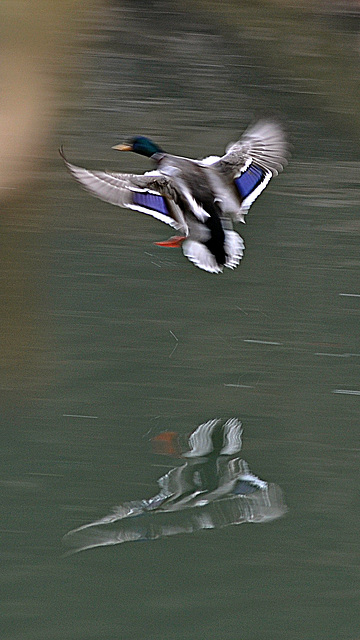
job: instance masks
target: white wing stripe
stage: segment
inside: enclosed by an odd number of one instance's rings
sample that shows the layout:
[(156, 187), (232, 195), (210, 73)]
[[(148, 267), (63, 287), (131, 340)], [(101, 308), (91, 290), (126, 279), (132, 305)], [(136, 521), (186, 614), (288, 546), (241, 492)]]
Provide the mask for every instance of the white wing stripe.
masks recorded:
[(267, 171), (261, 183), (243, 200), (241, 208), (242, 213), (246, 213), (252, 204), (260, 194), (265, 188), (269, 182), (272, 177), (272, 171)]
[(176, 222), (172, 218), (152, 209), (148, 209), (143, 207), (139, 205), (129, 204), (124, 205), (124, 207), (149, 215), (171, 226), (177, 230), (184, 228), (180, 224)]

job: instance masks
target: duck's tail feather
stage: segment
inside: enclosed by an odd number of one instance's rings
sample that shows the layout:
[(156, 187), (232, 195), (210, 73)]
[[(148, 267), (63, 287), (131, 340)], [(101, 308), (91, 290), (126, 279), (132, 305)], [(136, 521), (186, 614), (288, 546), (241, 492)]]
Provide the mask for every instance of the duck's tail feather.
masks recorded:
[(226, 257), (226, 261), (224, 266), (233, 269), (237, 267), (241, 260), (244, 253), (245, 245), (242, 237), (236, 232), (232, 230), (225, 230), (225, 239), (224, 246)]
[(197, 266), (202, 269), (211, 273), (221, 273), (223, 270), (223, 266), (232, 269), (237, 267), (243, 255), (245, 247), (242, 237), (236, 232), (232, 230), (224, 230), (224, 241), (225, 261), (224, 265), (218, 263), (217, 259), (207, 246), (201, 242), (190, 239), (189, 238), (184, 241), (182, 247), (184, 255)]
[(219, 265), (213, 253), (202, 243), (188, 238), (182, 245), (183, 252), (186, 257), (197, 266), (202, 269), (211, 273), (220, 273), (223, 271), (223, 267)]

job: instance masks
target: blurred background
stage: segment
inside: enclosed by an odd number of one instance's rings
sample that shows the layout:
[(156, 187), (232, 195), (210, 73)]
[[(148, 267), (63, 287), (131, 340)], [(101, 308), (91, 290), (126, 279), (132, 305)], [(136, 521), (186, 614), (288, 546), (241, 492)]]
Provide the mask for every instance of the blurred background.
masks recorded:
[[(1, 493), (3, 498), (2, 567), (5, 640), (164, 640), (216, 638), (232, 639), (359, 640), (358, 538), (359, 312), (359, 134), (359, 26), (360, 10), (358, 1), (240, 0), (157, 0), (89, 1), (3, 0), (0, 6), (1, 60), (0, 146), (1, 304), (0, 308), (2, 437)], [(256, 118), (271, 115), (282, 118), (293, 146), (289, 167), (264, 192), (239, 230), (247, 247), (239, 269), (216, 277), (193, 267), (178, 251), (153, 246), (169, 232), (158, 221), (107, 205), (84, 193), (66, 173), (56, 150), (63, 143), (70, 161), (88, 168), (144, 172), (150, 162), (133, 154), (117, 154), (110, 147), (135, 134), (147, 135), (171, 153), (197, 158), (220, 153)], [(155, 495), (157, 479), (177, 463), (169, 452), (154, 453), (150, 441), (163, 432), (175, 432), (184, 438), (202, 421), (235, 416), (244, 422), (243, 455), (254, 474), (280, 487), (289, 511), (271, 523), (242, 525), (87, 551), (63, 558), (62, 538), (68, 531), (108, 514), (114, 505)]]

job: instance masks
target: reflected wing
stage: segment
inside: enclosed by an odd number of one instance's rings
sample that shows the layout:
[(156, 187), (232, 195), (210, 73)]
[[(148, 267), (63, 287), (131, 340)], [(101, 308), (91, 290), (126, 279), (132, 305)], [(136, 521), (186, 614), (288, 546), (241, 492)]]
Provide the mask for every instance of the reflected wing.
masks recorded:
[(119, 173), (111, 173), (100, 171), (90, 171), (84, 168), (76, 166), (68, 162), (61, 147), (59, 151), (69, 172), (88, 192), (104, 201), (114, 205), (135, 210), (152, 216), (176, 229), (187, 233), (187, 226), (181, 211), (174, 201), (176, 194), (170, 178), (156, 171), (152, 171), (142, 175)]
[(270, 121), (259, 121), (245, 132), (239, 141), (230, 145), (225, 155), (211, 165), (216, 169), (229, 181), (234, 183), (241, 203), (241, 208), (237, 214), (240, 220), (254, 201), (266, 187), (271, 178), (279, 173), (287, 163), (288, 145), (284, 130), (278, 123)]

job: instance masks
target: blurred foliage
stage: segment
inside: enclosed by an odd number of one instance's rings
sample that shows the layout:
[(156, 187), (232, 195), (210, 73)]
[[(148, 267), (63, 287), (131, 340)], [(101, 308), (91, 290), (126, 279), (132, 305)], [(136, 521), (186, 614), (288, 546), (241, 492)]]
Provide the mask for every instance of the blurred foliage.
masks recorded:
[[(0, 149), (0, 199), (7, 199), (10, 195), (19, 194), (19, 188), (33, 178), (39, 157), (44, 156), (44, 150), (58, 102), (59, 80), (57, 73), (63, 63), (65, 47), (72, 41), (82, 9), (80, 0), (51, 1), (47, 0), (3, 0), (0, 4), (0, 34), (2, 46), (0, 66), (0, 76), (2, 92), (2, 98), (0, 106), (0, 138), (2, 142)], [(92, 2), (87, 2), (87, 8), (91, 7)]]
[(0, 112), (0, 185), (2, 250), (0, 334), (2, 338), (2, 391), (14, 392), (19, 403), (18, 391), (35, 383), (46, 357), (45, 328), (41, 274), (46, 272), (45, 258), (43, 209), (40, 201), (35, 201), (31, 187), (43, 178), (40, 168), (43, 160), (49, 156), (47, 146), (57, 110), (61, 104), (61, 71), (67, 49), (72, 41), (83, 12), (81, 0), (17, 0), (3, 0), (0, 4), (0, 29), (1, 47), (0, 70), (1, 93)]

